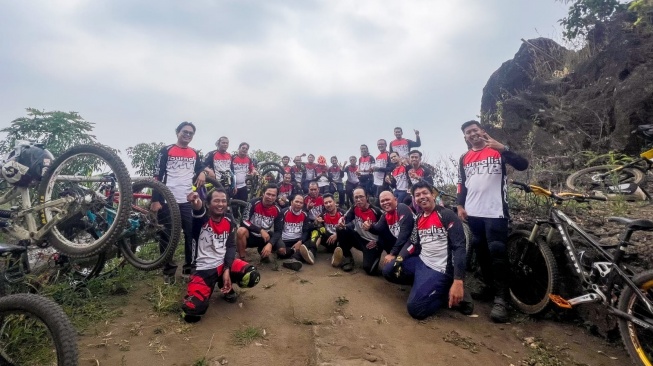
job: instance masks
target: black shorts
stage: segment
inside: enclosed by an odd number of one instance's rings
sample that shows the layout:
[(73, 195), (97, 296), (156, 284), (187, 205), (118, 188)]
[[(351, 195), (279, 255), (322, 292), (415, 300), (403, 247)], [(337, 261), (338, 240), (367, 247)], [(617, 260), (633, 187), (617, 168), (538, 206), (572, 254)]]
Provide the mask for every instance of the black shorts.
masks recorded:
[(251, 248), (257, 248), (259, 252), (260, 253), (265, 245), (266, 245), (266, 243), (261, 236), (257, 236), (253, 234), (250, 232), (247, 240), (246, 247)]

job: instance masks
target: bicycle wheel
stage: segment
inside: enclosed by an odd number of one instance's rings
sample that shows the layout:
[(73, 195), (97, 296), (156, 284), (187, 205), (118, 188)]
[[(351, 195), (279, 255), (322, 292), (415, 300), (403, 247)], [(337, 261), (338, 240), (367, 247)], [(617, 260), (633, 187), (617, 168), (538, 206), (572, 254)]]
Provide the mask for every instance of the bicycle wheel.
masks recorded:
[[(619, 317), (619, 330), (626, 349), (634, 362), (639, 365), (653, 365), (653, 330), (645, 328), (633, 322)], [(619, 299), (618, 309), (633, 316), (638, 319), (647, 320), (650, 325), (653, 318), (653, 313), (635, 293), (632, 288), (626, 287), (622, 292)], [(639, 274), (631, 279), (637, 287), (650, 302), (653, 302), (653, 270), (649, 270)]]
[(473, 235), (467, 223), (464, 222), (462, 223), (465, 236), (466, 246), (466, 270), (469, 272), (473, 272), (477, 270), (476, 250), (472, 246), (473, 239)]
[[(132, 213), (129, 220), (130, 226), (125, 232), (120, 242), (120, 249), (126, 261), (138, 269), (145, 271), (150, 271), (160, 268), (172, 258), (180, 239), (181, 231), (181, 216), (179, 207), (171, 191), (162, 183), (152, 179), (138, 180), (132, 187)], [(154, 194), (162, 198), (161, 204), (165, 204), (160, 213), (153, 213), (150, 208)]]
[(285, 173), (283, 169), (272, 166), (261, 171), (261, 177), (263, 177), (263, 180), (267, 185), (268, 181), (264, 178), (269, 175), (272, 177), (272, 180), (268, 182), (271, 183), (279, 184), (283, 182), (283, 177)]
[(76, 338), (76, 331), (59, 305), (47, 298), (32, 294), (16, 294), (0, 298), (0, 365), (48, 365), (73, 366), (78, 364), (78, 354)]
[(616, 165), (605, 165), (586, 168), (574, 173), (567, 178), (566, 182), (566, 186), (572, 190), (580, 192), (585, 192), (593, 190), (598, 190), (605, 191), (606, 187), (615, 186), (625, 183), (631, 183), (640, 184), (644, 178), (643, 172), (637, 169), (631, 168), (625, 168), (613, 173), (605, 174), (619, 167)]
[[(129, 198), (131, 194), (129, 174), (124, 164), (117, 155), (106, 147), (99, 145), (79, 145), (68, 150), (55, 160), (38, 187), (39, 202), (43, 204), (62, 198), (73, 198), (72, 202), (44, 208), (40, 213), (41, 223), (45, 225), (55, 221), (48, 235), (48, 242), (59, 251), (71, 257), (85, 257), (100, 253), (118, 239), (126, 225), (130, 213)], [(118, 193), (118, 198), (114, 203), (114, 193)], [(60, 221), (59, 216), (65, 211), (65, 215)]]
[(506, 248), (508, 256), (510, 279), (510, 295), (513, 302), (518, 309), (526, 314), (533, 315), (545, 312), (550, 304), (549, 295), (557, 291), (558, 281), (558, 270), (552, 251), (542, 240), (535, 243), (529, 241), (530, 232), (519, 230), (513, 232), (508, 239)]
[(283, 170), (283, 166), (281, 164), (271, 161), (267, 161), (269, 162), (264, 162), (259, 164), (258, 166), (258, 170), (261, 171), (265, 170), (272, 167), (282, 170)]
[(242, 223), (244, 210), (245, 210), (249, 203), (248, 202), (236, 199), (231, 199), (229, 203), (230, 207), (230, 212), (234, 218), (236, 223), (239, 225)]

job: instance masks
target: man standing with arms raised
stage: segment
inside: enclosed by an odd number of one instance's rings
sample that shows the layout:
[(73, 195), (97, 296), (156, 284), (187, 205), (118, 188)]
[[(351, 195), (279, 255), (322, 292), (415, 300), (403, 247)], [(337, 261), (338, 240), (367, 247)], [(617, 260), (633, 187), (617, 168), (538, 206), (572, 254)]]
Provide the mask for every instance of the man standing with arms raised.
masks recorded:
[(413, 148), (420, 147), (421, 143), (420, 135), (418, 130), (414, 130), (416, 138), (416, 141), (409, 140), (403, 138), (403, 131), (401, 127), (395, 127), (394, 130), (395, 140), (391, 141), (390, 146), (390, 152), (397, 152), (402, 160), (407, 160), (409, 155), (409, 151)]
[(385, 139), (381, 139), (377, 141), (377, 146), (380, 152), (375, 161), (375, 165), (373, 167), (373, 182), (375, 189), (375, 198), (379, 199), (380, 194), (387, 186), (387, 190), (391, 190), (387, 185), (385, 181), (386, 174), (392, 171), (392, 168), (388, 168), (389, 158), (389, 152), (385, 149), (387, 149), (387, 143)]
[(470, 144), (471, 149), (460, 157), (458, 191), (458, 217), (468, 222), (474, 238), (473, 246), (477, 251), (477, 257), (484, 274), (486, 284), (494, 288), (494, 304), (490, 316), (495, 323), (506, 323), (509, 319), (506, 307), (508, 295), (508, 264), (506, 250), (506, 244), (508, 233), (508, 217), (507, 184), (506, 163), (521, 171), (528, 169), (528, 161), (513, 151), (506, 145), (499, 142), (490, 137), (477, 121), (471, 120), (461, 125), (465, 140)]

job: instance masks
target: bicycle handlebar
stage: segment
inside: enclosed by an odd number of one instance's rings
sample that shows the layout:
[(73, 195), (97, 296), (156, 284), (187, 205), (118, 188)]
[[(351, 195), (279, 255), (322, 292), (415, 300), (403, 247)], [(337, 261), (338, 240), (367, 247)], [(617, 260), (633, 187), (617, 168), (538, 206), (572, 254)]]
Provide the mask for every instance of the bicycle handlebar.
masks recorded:
[(595, 196), (591, 196), (577, 193), (565, 192), (559, 193), (557, 194), (535, 185), (530, 185), (515, 181), (510, 182), (515, 186), (527, 193), (535, 193), (533, 194), (549, 197), (561, 202), (562, 201), (574, 200), (578, 202), (586, 202), (590, 200), (603, 201), (607, 201), (607, 197)]

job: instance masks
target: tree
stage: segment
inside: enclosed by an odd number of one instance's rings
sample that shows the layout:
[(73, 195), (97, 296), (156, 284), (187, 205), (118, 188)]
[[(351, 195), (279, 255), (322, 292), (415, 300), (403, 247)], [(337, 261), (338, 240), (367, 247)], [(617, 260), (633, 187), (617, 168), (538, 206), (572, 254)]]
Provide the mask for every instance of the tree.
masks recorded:
[(146, 176), (150, 177), (154, 175), (154, 170), (158, 153), (166, 144), (162, 142), (156, 143), (152, 142), (150, 143), (140, 143), (132, 147), (128, 147), (126, 151), (131, 160), (131, 164), (133, 168), (137, 169), (136, 173), (141, 176)]
[(278, 154), (274, 152), (270, 151), (265, 151), (265, 152), (259, 149), (258, 149), (250, 152), (249, 151), (249, 155), (252, 159), (256, 159), (258, 163), (267, 162), (272, 161), (277, 163), (281, 163), (281, 156)]
[(94, 127), (94, 123), (86, 121), (76, 112), (70, 112), (52, 111), (48, 112), (42, 111), (32, 108), (27, 108), (27, 117), (21, 117), (16, 119), (11, 122), (10, 126), (0, 129), (0, 132), (8, 133), (6, 139), (0, 142), (0, 153), (5, 153), (13, 150), (16, 140), (25, 140), (43, 144), (52, 154), (56, 157), (69, 148), (76, 145), (92, 143), (96, 142), (96, 136), (91, 134)]
[(580, 36), (585, 37), (597, 22), (602, 22), (607, 20), (618, 11), (626, 9), (626, 4), (620, 4), (618, 0), (557, 0), (566, 3), (572, 3), (569, 9), (568, 16), (560, 20), (560, 24), (566, 29), (563, 32), (563, 37), (571, 41)]

